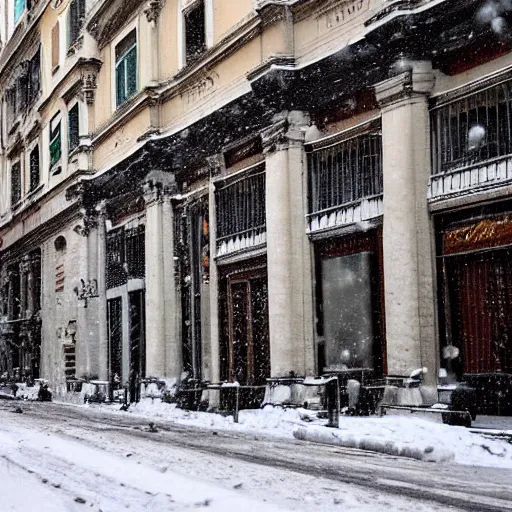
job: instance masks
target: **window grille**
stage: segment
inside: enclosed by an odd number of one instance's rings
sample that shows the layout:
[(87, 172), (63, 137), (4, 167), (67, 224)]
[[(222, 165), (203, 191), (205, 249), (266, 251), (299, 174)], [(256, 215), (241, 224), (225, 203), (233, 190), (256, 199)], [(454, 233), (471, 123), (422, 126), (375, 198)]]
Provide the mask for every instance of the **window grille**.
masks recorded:
[(116, 46), (115, 52), (116, 64), (116, 103), (118, 107), (123, 103), (137, 91), (137, 37), (135, 29)]
[(474, 166), (486, 161), (512, 154), (512, 80), (434, 109), (431, 116), (432, 129), (433, 169), (433, 174), (439, 174), (466, 167)]
[(216, 191), (217, 229), (217, 240), (219, 241), (239, 235), (240, 236), (251, 233), (258, 234), (265, 231), (266, 223), (265, 192), (265, 173), (261, 172), (237, 180), (228, 184)]
[(193, 8), (184, 14), (185, 24), (185, 35), (186, 61), (188, 64), (198, 58), (206, 49), (206, 33), (205, 10), (204, 0), (203, 0), (196, 3)]
[(34, 190), (39, 186), (40, 180), (40, 162), (39, 147), (37, 144), (31, 152), (29, 157), (30, 175), (30, 191)]
[(309, 214), (333, 210), (341, 206), (374, 196), (381, 195), (383, 191), (382, 160), (382, 150), (381, 135), (377, 133), (368, 133), (341, 142), (330, 147), (312, 151), (308, 156), (309, 180)]
[(140, 279), (145, 277), (145, 226), (142, 225), (138, 227), (125, 232), (126, 244), (126, 261), (128, 265), (128, 272), (129, 278)]
[(69, 150), (72, 151), (79, 146), (80, 139), (79, 136), (79, 104), (77, 103), (68, 111), (68, 138)]
[(126, 284), (128, 279), (143, 279), (145, 276), (145, 226), (142, 225), (130, 230), (120, 229), (110, 232), (107, 237), (107, 288), (114, 288)]
[(13, 206), (17, 204), (21, 199), (22, 194), (21, 185), (21, 165), (20, 161), (16, 161), (18, 162), (12, 164), (11, 169), (11, 205)]

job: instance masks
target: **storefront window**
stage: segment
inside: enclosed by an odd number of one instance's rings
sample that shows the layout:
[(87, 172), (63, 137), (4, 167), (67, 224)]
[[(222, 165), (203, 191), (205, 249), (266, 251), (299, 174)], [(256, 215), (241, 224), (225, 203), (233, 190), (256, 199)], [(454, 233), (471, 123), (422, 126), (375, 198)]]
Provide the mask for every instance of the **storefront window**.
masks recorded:
[(332, 370), (373, 368), (373, 342), (374, 338), (373, 325), (371, 281), (371, 253), (363, 252), (345, 256), (326, 258), (322, 260), (322, 280), (323, 316), (325, 343), (325, 354), (326, 366)]

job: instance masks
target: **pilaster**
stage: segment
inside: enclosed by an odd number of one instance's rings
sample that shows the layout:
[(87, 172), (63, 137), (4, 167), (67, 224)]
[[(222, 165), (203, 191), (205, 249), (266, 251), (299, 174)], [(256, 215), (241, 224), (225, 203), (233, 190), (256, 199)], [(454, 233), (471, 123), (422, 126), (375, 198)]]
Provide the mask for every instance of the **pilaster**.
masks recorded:
[(97, 216), (97, 268), (98, 314), (98, 332), (99, 344), (98, 351), (99, 373), (99, 379), (105, 381), (110, 381), (109, 350), (108, 330), (107, 317), (107, 285), (106, 281), (107, 259), (106, 236), (106, 204), (103, 200), (96, 208)]
[(410, 69), (375, 86), (376, 97), (381, 107), (382, 117), (384, 206), (383, 243), (385, 290), (386, 330), (388, 362), (388, 373), (394, 375), (409, 375), (411, 371), (423, 367), (428, 367), (427, 379), (431, 384), (436, 381), (438, 361), (435, 321), (433, 247), (432, 231), (427, 202), (428, 183), (430, 174), (430, 134), (428, 96), (434, 84), (431, 62), (411, 62)]

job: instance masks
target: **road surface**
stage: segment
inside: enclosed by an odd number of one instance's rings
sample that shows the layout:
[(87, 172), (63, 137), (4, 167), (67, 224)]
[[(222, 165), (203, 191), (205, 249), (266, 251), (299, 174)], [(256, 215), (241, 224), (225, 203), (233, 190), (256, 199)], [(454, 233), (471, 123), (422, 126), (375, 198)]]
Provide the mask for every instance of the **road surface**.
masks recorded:
[[(113, 415), (97, 409), (38, 402), (0, 402), (0, 496), (7, 496), (10, 509), (0, 505), (1, 510), (41, 512), (88, 510), (102, 512), (124, 510), (185, 510), (202, 508), (212, 510), (212, 504), (218, 504), (224, 491), (227, 501), (222, 510), (317, 510), (367, 512), (384, 510), (504, 512), (512, 509), (512, 470), (429, 463), (367, 452), (260, 435), (228, 431), (215, 431), (158, 421), (153, 432), (146, 420), (129, 415)], [(28, 491), (41, 498), (42, 508), (22, 507)], [(248, 502), (253, 505), (237, 504), (237, 497)], [(14, 412), (19, 405), (24, 413)]]

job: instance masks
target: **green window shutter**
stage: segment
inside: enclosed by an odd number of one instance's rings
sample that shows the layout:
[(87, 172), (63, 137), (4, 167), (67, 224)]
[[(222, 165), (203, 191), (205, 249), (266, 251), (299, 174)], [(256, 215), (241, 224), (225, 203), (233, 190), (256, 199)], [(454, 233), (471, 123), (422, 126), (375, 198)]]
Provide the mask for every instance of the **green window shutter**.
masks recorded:
[(61, 125), (60, 120), (58, 124), (51, 133), (50, 152), (50, 166), (52, 167), (60, 160), (62, 151), (61, 146)]

